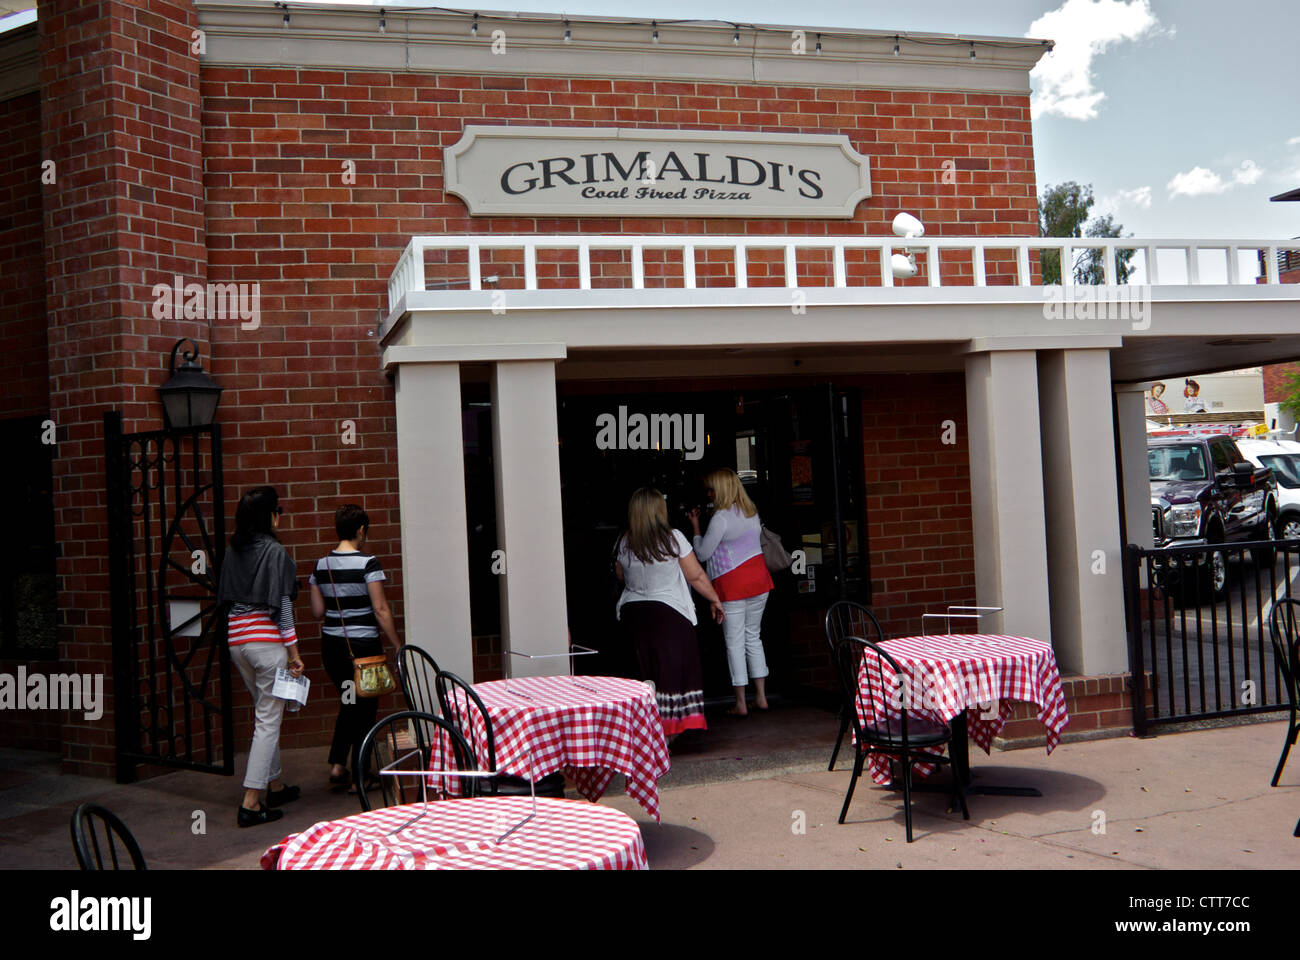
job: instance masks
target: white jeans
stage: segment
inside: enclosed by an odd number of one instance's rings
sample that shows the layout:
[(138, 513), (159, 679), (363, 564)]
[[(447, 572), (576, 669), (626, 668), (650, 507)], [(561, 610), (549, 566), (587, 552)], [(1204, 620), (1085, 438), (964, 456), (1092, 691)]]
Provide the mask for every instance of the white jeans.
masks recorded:
[(229, 647), (231, 659), (253, 697), (254, 705), (254, 731), (243, 785), (246, 789), (261, 790), (282, 776), (279, 742), (279, 737), (285, 702), (271, 694), (277, 669), (287, 667), (287, 652), (284, 644), (269, 642), (250, 642)]
[(745, 687), (750, 679), (760, 679), (769, 675), (760, 635), (761, 622), (768, 595), (764, 593), (747, 599), (721, 602), (725, 616), (722, 624), (732, 687)]

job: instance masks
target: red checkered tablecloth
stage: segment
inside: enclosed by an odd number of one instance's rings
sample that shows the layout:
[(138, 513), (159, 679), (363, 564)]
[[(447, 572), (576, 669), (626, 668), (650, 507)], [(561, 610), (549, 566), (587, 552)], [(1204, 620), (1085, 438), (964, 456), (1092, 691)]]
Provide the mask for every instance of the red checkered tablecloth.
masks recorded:
[[(903, 690), (890, 666), (868, 653), (859, 674), (859, 719), (874, 723), (888, 714), (897, 718), (904, 702), (909, 703), (909, 717), (918, 715), (946, 725), (966, 710), (969, 736), (988, 754), (993, 740), (1013, 711), (1013, 701), (1027, 701), (1040, 707), (1037, 717), (1047, 728), (1047, 753), (1053, 752), (1068, 721), (1058, 668), (1050, 645), (1038, 640), (1014, 636), (953, 634), (895, 638), (879, 644), (896, 660), (906, 677), (907, 696), (896, 695), (890, 703), (889, 691)], [(881, 784), (891, 781), (888, 756), (872, 753), (866, 761), (873, 780)], [(880, 662), (882, 675), (868, 684), (867, 671)], [(933, 764), (918, 764), (914, 770), (923, 777), (934, 770)]]
[[(474, 686), (492, 721), (498, 770), (515, 776), (529, 778), (538, 779), (561, 770), (575, 782), (581, 795), (590, 801), (599, 800), (616, 772), (625, 776), (626, 790), (657, 822), (660, 818), (657, 780), (669, 771), (669, 756), (655, 695), (649, 686), (639, 681), (613, 677), (531, 677), (481, 683)], [(476, 711), (470, 711), (474, 727), (471, 743), (479, 757), (486, 758), (486, 735)]]
[[(500, 843), (497, 839), (532, 811), (531, 797), (493, 797), (451, 800), (391, 807), (320, 823), (269, 848), (260, 860), (264, 869), (556, 869), (643, 870), (649, 868), (639, 826), (632, 818), (613, 808), (553, 798), (537, 798), (535, 816)], [(401, 828), (423, 811), (423, 816), (409, 827)]]

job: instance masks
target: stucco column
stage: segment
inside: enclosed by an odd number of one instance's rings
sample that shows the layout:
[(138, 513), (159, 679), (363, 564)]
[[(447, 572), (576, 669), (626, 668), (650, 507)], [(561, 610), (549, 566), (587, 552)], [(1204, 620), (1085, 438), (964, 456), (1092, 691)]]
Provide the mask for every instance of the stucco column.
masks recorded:
[[(505, 551), (505, 572), (501, 579), (501, 625), (504, 650), (538, 654), (564, 653), (569, 649), (561, 506), (555, 366), (554, 360), (501, 361), (494, 364), (491, 391), (499, 548)], [(514, 676), (567, 674), (569, 662), (564, 658), (535, 661), (510, 656), (508, 667)]]
[(1038, 369), (1052, 625), (1055, 653), (1063, 671), (1088, 675), (1121, 673), (1127, 670), (1119, 506), (1109, 352), (1103, 349), (1041, 351), (1038, 356)]
[(395, 377), (399, 496), (403, 571), (404, 641), (424, 648), (441, 667), (469, 680), (473, 677), (466, 507), (459, 364), (453, 363), (405, 363), (398, 365)]
[(1052, 641), (1049, 607), (1036, 363), (1034, 350), (976, 352), (965, 359), (977, 597), (979, 605), (1001, 605), (1005, 611), (979, 620), (978, 632), (1001, 632)]
[(1118, 431), (1123, 518), (1124, 542), (1150, 549), (1153, 545), (1153, 532), (1147, 447), (1145, 384), (1114, 384), (1114, 398)]

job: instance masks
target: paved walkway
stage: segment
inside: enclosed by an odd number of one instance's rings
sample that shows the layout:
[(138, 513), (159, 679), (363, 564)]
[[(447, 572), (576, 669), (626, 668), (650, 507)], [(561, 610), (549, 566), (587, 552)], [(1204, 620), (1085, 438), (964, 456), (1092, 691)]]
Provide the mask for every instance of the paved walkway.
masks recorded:
[[(1285, 735), (1283, 722), (1170, 734), (1149, 740), (1125, 739), (1062, 744), (1049, 758), (1041, 748), (985, 754), (972, 747), (972, 764), (977, 781), (1036, 786), (1043, 798), (971, 796), (969, 823), (946, 811), (946, 796), (926, 793), (914, 798), (915, 843), (905, 844), (901, 796), (862, 780), (845, 826), (835, 823), (848, 779), (849, 761), (842, 756), (835, 773), (824, 770), (835, 728), (833, 715), (802, 714), (783, 720), (780, 711), (754, 721), (711, 720), (710, 740), (684, 745), (661, 791), (664, 824), (655, 826), (615, 782), (604, 802), (641, 820), (651, 866), (656, 869), (835, 868), (986, 868), (1031, 867), (1097, 869), (1186, 868), (1208, 869), (1293, 868), (1300, 864), (1300, 839), (1291, 836), (1300, 812), (1300, 751), (1291, 760), (1278, 788), (1268, 786)], [(305, 787), (278, 824), (242, 830), (235, 828), (238, 780), (181, 771), (127, 786), (59, 774), (57, 761), (46, 755), (0, 749), (0, 867), (70, 868), (75, 866), (67, 825), (76, 803), (92, 798), (117, 812), (136, 834), (151, 868), (257, 868), (262, 849), (287, 833), (360, 810), (355, 798), (328, 792), (323, 748), (286, 751), (286, 778)], [(771, 744), (764, 759), (759, 725), (786, 730), (790, 741)]]

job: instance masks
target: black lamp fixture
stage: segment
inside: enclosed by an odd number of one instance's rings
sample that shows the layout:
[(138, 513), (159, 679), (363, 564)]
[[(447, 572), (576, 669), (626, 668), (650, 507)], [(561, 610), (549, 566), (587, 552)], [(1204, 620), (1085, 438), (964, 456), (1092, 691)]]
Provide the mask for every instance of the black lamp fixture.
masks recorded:
[[(169, 428), (175, 428), (212, 425), (223, 388), (206, 375), (198, 361), (198, 348), (195, 342), (184, 337), (173, 346), (170, 357), (170, 378), (158, 390), (163, 405), (164, 423)], [(192, 349), (181, 352), (182, 364), (177, 368), (177, 354), (187, 342)]]

